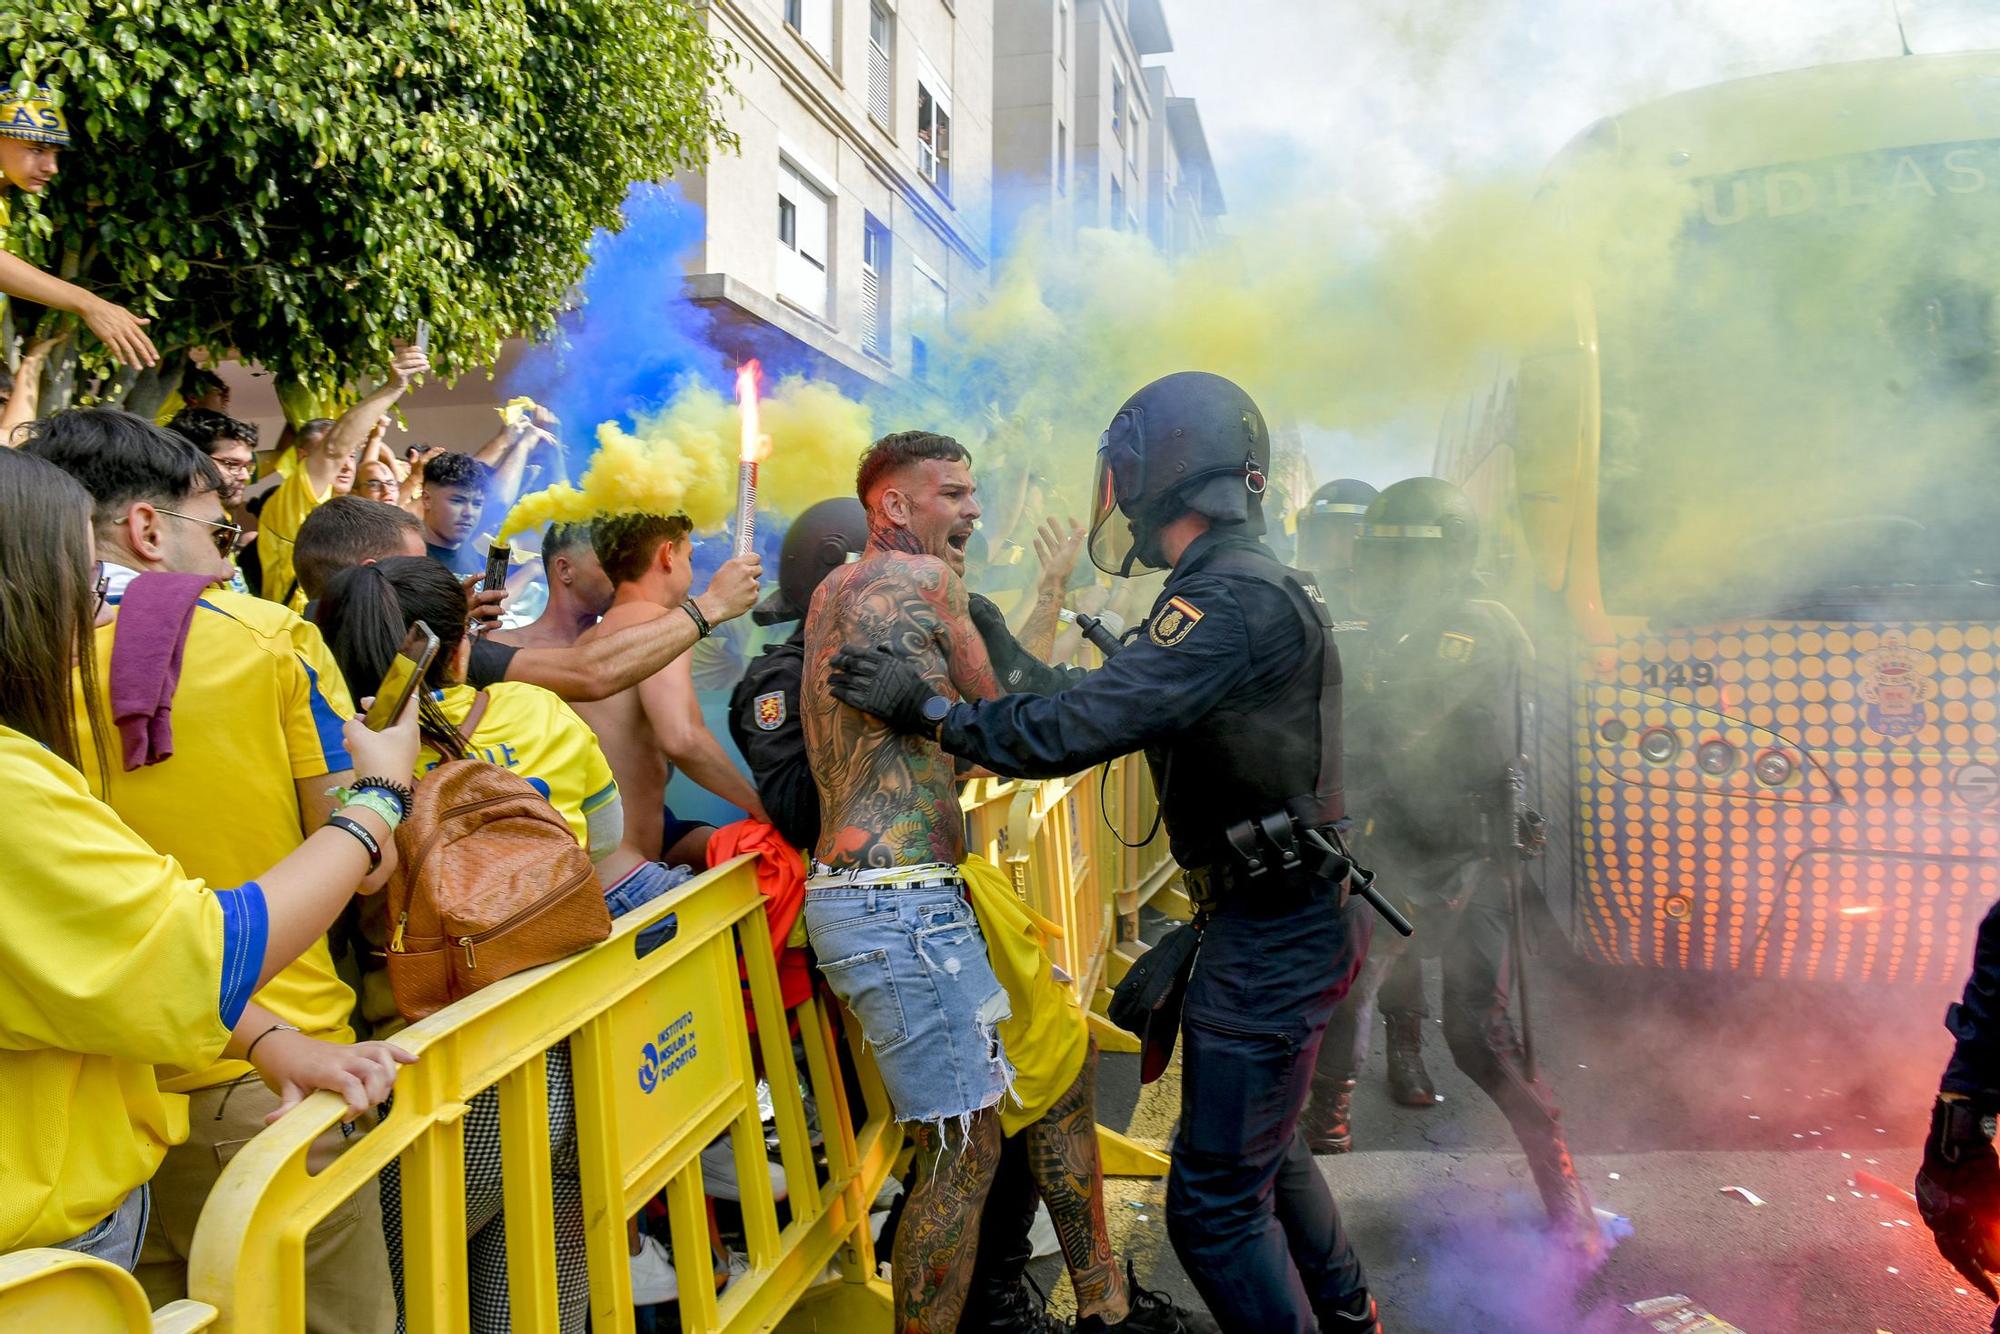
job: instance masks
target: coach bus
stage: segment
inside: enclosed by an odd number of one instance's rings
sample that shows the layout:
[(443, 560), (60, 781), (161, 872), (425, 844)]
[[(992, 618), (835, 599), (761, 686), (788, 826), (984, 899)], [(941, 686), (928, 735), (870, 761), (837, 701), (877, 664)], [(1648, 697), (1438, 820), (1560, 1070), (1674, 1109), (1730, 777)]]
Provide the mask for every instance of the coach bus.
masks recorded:
[(1995, 331), (2000, 275), (2000, 53), (1858, 62), (1753, 78), (1676, 95), (1599, 123), (1565, 150), (1545, 177), (1536, 209), (1592, 270), (1561, 281), (1560, 314), (1440, 430), (1436, 471), (1465, 485), (1485, 515), (1484, 569), (1528, 629), (1539, 655), (1526, 709), (1534, 800), (1549, 819), (1550, 853), (1537, 874), (1580, 952), (1603, 963), (1796, 979), (1938, 984), (1963, 978), (1978, 920), (2000, 891), (2000, 673), (2000, 367)]

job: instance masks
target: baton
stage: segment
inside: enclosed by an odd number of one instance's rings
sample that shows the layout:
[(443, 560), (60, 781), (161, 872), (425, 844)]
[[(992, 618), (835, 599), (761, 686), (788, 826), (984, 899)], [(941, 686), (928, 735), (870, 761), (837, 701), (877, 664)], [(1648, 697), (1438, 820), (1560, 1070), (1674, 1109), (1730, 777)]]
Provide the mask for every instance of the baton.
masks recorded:
[[(1352, 859), (1342, 858), (1349, 862), (1350, 890), (1364, 899), (1403, 937), (1412, 937), (1415, 928), (1404, 915), (1374, 887), (1372, 875), (1366, 882), (1356, 885)], [(1328, 857), (1341, 857), (1316, 829), (1307, 828), (1303, 832), (1304, 837)]]

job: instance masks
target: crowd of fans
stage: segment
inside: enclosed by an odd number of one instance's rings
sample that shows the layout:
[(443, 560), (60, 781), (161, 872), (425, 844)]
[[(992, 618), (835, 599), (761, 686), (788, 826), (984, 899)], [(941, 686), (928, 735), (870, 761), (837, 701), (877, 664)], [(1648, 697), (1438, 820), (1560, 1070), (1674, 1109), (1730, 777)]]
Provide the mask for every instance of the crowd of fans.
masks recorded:
[[(29, 340), (0, 387), (0, 781), (4, 781), (0, 1036), (0, 1252), (62, 1246), (133, 1270), (156, 1306), (185, 1296), (194, 1229), (225, 1166), (244, 1144), (314, 1090), (339, 1094), (347, 1116), (311, 1146), (306, 1166), (317, 1173), (371, 1132), (392, 1105), (398, 1068), (413, 1059), (390, 1039), (404, 1023), (383, 964), (396, 931), (380, 892), (397, 869), (396, 830), (428, 772), (470, 756), (523, 776), (589, 855), (613, 917), (636, 910), (711, 864), (748, 850), (782, 858), (798, 894), (819, 815), (795, 714), (738, 690), (731, 746), (709, 729), (700, 693), (738, 685), (758, 634), (794, 655), (804, 630), (747, 631), (763, 567), (755, 554), (726, 561), (696, 593), (694, 537), (684, 514), (619, 514), (526, 535), (511, 579), (485, 587), (498, 523), (522, 492), (567, 478), (557, 421), (534, 404), (510, 404), (494, 437), (475, 452), (388, 443), (391, 410), (431, 368), (421, 349), (400, 345), (380, 382), (339, 415), (288, 423), (274, 442), (232, 411), (227, 382), (193, 365), (156, 417), (101, 406), (42, 413), (37, 392), (52, 343)], [(307, 1326), (319, 1332), (403, 1329), (401, 1181), (394, 1165), (315, 1228), (305, 1243)], [(509, 1323), (497, 1103), (491, 1090), (474, 1099), (465, 1120), (468, 1257), (475, 1329), (506, 1329)], [(588, 1295), (569, 1054), (564, 1043), (547, 1053), (560, 1315), (565, 1330), (586, 1327)], [(127, 366), (157, 364), (142, 321), (0, 252), (0, 291), (77, 314)], [(1034, 540), (1044, 595), (1024, 597), (1023, 639), (1047, 658), (1081, 534), (1049, 527)], [(417, 622), (437, 636), (437, 651), (403, 715), (379, 731), (357, 720)], [(634, 1219), (628, 1237), (635, 1304), (674, 1300), (680, 1282), (669, 1251)], [(55, 149), (0, 128), (0, 189), (40, 189), (54, 173)], [(801, 621), (831, 538), (765, 602), (759, 625)], [(748, 818), (724, 830), (668, 807), (675, 774)], [(740, 1200), (739, 1157), (726, 1134), (701, 1154), (709, 1194)], [(836, 557), (851, 560), (867, 537), (857, 501), (842, 500)], [(788, 998), (810, 977), (801, 954), (780, 966)], [(797, 896), (773, 929), (782, 947), (798, 914)], [(786, 1197), (783, 1169), (772, 1162), (772, 1195)], [(642, 956), (666, 935), (640, 935)]]

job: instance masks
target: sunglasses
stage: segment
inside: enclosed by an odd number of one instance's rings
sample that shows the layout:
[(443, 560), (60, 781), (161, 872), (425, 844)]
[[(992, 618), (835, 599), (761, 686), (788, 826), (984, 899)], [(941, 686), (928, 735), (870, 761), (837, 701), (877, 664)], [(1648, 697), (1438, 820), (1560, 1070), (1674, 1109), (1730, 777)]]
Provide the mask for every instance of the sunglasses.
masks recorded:
[(94, 592), (94, 602), (92, 616), (93, 620), (102, 613), (107, 601), (110, 576), (104, 567), (104, 563), (100, 560), (95, 563), (96, 576)]
[(155, 507), (156, 513), (205, 525), (212, 530), (211, 539), (219, 555), (227, 559), (233, 551), (242, 530), (240, 525), (224, 521), (213, 521), (161, 508)]

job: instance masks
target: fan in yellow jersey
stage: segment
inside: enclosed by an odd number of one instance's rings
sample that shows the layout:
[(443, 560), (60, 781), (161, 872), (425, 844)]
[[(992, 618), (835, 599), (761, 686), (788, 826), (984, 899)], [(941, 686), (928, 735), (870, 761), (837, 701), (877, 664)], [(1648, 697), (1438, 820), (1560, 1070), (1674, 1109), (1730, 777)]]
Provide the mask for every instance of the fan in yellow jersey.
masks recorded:
[[(93, 736), (112, 762), (91, 774), (97, 792), (139, 836), (209, 884), (238, 884), (273, 863), (328, 819), (336, 789), (354, 776), (342, 728), (351, 710), (343, 679), (316, 630), (294, 614), (268, 602), (204, 585), (230, 575), (225, 552), (235, 531), (222, 512), (223, 479), (212, 460), (183, 438), (121, 411), (71, 411), (35, 423), (26, 449), (71, 473), (94, 498), (106, 617), (95, 637), (95, 707), (77, 700), (78, 735)], [(254, 1134), (280, 1103), (242, 1061), (223, 1061), (161, 1071), (162, 1088), (188, 1097), (193, 1113), (189, 1140), (170, 1152), (153, 1181), (154, 1210), (138, 1275), (156, 1304), (183, 1297), (194, 1226), (232, 1146)], [(313, 1331), (379, 1329), (394, 1321), (373, 1192), (363, 1191), (347, 1202), (307, 1239), (306, 1256)], [(322, 935), (261, 990), (256, 1001), (279, 1021), (327, 1043), (352, 1044), (353, 992), (338, 976)], [(354, 1139), (336, 1130), (315, 1145), (309, 1163), (328, 1163)]]
[[(350, 686), (381, 679), (409, 626), (421, 620), (440, 642), (421, 701), (418, 776), (448, 759), (477, 758), (516, 772), (544, 795), (591, 854), (614, 916), (633, 910), (686, 878), (623, 845), (623, 810), (612, 773), (589, 728), (563, 700), (539, 687), (502, 681), (478, 692), (463, 684), (471, 651), (466, 629), (470, 603), (456, 576), (430, 557), (397, 556), (340, 571), (327, 582), (315, 612)], [(500, 1206), (497, 1100), (481, 1093), (466, 1115), (468, 1243), (473, 1328), (502, 1328), (507, 1297), (504, 1229), (494, 1225)], [(571, 1170), (558, 1172), (553, 1184), (559, 1308), (563, 1330), (582, 1330), (588, 1305), (580, 1180)], [(552, 1149), (561, 1157), (569, 1156), (575, 1128), (566, 1044), (550, 1050), (548, 1089)], [(393, 1168), (382, 1175), (385, 1224), (401, 1292), (399, 1178)], [(363, 1015), (371, 1021), (393, 1021), (395, 1012), (384, 972), (363, 977)], [(386, 924), (376, 912), (368, 930), (377, 949), (386, 943)], [(660, 942), (651, 927), (638, 938), (641, 952)]]
[[(48, 87), (41, 87), (24, 97), (10, 91), (0, 91), (0, 238), (5, 236), (7, 219), (5, 194), (12, 190), (39, 195), (58, 174), (60, 153), (72, 144), (65, 116)], [(158, 363), (158, 354), (143, 328), (149, 321), (6, 252), (4, 243), (0, 243), (0, 292), (78, 316), (122, 364), (149, 368)]]
[(302, 612), (307, 601), (296, 577), (292, 549), (305, 518), (332, 496), (348, 494), (354, 483), (357, 454), (375, 426), (429, 364), (424, 353), (410, 347), (398, 347), (392, 360), (389, 375), (383, 386), (358, 402), (322, 433), (299, 435), (295, 449), (296, 467), (269, 495), (261, 511), (257, 542), (262, 571), (262, 596)]
[[(0, 568), (7, 569), (7, 613), (0, 621), (0, 843), (7, 851), (0, 875), (0, 1101), (0, 1251), (55, 1244), (133, 1266), (148, 1210), (148, 1179), (189, 1126), (185, 1098), (161, 1091), (154, 1066), (204, 1067), (225, 1053), (252, 1056), (292, 1103), (305, 1088), (350, 1086), (349, 1103), (357, 1112), (388, 1091), (395, 1067), (387, 1048), (341, 1049), (282, 1030), (250, 997), (258, 987), (321, 935), (360, 883), (377, 889), (395, 865), (390, 821), (367, 804), (344, 806), (337, 826), (281, 847), (237, 881), (205, 882), (145, 843), (113, 810), (92, 796), (79, 766), (101, 772), (109, 760), (78, 727), (73, 691), (98, 699), (89, 494), (59, 468), (31, 453), (0, 450)], [(394, 770), (413, 762), (417, 741), (412, 717), (382, 734), (351, 726), (340, 744), (376, 768)], [(381, 863), (371, 874), (367, 840), (381, 847)]]

